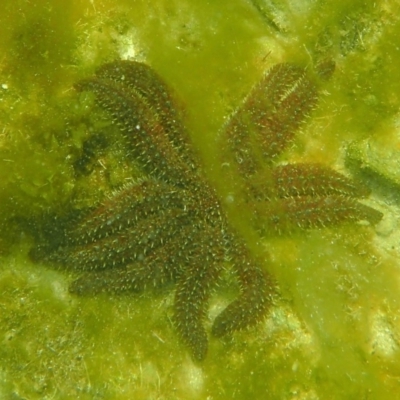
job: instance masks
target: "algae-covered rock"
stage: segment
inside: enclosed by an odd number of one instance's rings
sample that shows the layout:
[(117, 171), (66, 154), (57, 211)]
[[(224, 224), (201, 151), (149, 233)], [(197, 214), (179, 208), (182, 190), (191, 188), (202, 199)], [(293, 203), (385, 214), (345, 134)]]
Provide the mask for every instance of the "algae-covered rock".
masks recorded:
[(395, 126), (390, 131), (384, 132), (380, 131), (368, 138), (352, 143), (348, 146), (346, 155), (349, 167), (354, 168), (357, 173), (370, 182), (374, 189), (391, 197), (398, 202), (400, 198), (400, 149), (399, 145), (400, 131)]
[[(95, 206), (111, 192), (134, 179), (136, 172), (117, 129), (94, 103), (93, 96), (75, 93), (74, 83), (92, 74), (97, 66), (117, 58), (132, 58), (149, 64), (175, 90), (187, 128), (212, 183), (224, 188), (224, 175), (219, 159), (219, 132), (222, 125), (268, 68), (281, 61), (314, 66), (326, 58), (336, 61), (336, 71), (322, 89), (321, 101), (291, 149), (281, 158), (293, 162), (321, 162), (350, 174), (343, 164), (344, 151), (370, 186), (374, 194), (369, 204), (385, 212), (383, 222), (398, 215), (398, 204), (380, 194), (381, 182), (393, 189), (398, 187), (397, 128), (381, 128), (394, 119), (400, 107), (398, 69), (399, 6), (396, 2), (334, 1), (260, 1), (203, 2), (187, 0), (127, 1), (83, 1), (75, 3), (56, 0), (18, 1), (5, 0), (0, 18), (0, 28), (2, 57), (0, 61), (0, 284), (0, 397), (7, 399), (227, 399), (269, 398), (274, 399), (395, 399), (400, 390), (398, 361), (400, 353), (399, 241), (387, 240), (398, 225), (385, 234), (381, 227), (356, 226), (306, 232), (287, 237), (259, 238), (240, 214), (234, 216), (268, 271), (274, 275), (281, 290), (266, 320), (256, 327), (223, 340), (211, 339), (208, 358), (201, 364), (193, 363), (178, 339), (171, 321), (174, 294), (166, 289), (139, 295), (76, 297), (68, 292), (68, 284), (76, 278), (75, 274), (32, 263), (28, 256), (35, 229), (77, 211)], [(209, 331), (215, 317), (237, 294), (238, 286), (229, 274), (211, 300), (205, 328)]]

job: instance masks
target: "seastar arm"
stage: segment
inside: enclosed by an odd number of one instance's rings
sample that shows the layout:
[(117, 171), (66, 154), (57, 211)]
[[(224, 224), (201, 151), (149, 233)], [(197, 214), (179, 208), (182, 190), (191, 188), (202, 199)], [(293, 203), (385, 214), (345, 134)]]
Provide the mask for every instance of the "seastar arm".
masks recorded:
[(299, 196), (301, 197), (288, 198), (265, 202), (260, 202), (255, 205), (255, 221), (258, 228), (266, 234), (286, 234), (298, 229), (307, 229), (327, 227), (349, 222), (354, 222), (365, 220), (372, 224), (378, 223), (383, 217), (382, 213), (351, 198), (335, 195), (322, 197)]
[(52, 264), (61, 265), (65, 268), (73, 270), (86, 271), (120, 267), (142, 259), (146, 257), (157, 249), (175, 238), (178, 233), (183, 230), (186, 225), (192, 222), (185, 211), (171, 209), (173, 210), (167, 210), (159, 215), (155, 215), (141, 221), (137, 224), (115, 234), (87, 244), (82, 244), (74, 246), (67, 246), (47, 255), (45, 261)]
[(183, 275), (185, 266), (188, 262), (188, 254), (193, 246), (192, 241), (195, 240), (198, 244), (202, 239), (200, 232), (194, 232), (190, 225), (182, 226), (171, 240), (166, 240), (163, 245), (154, 249), (145, 257), (138, 260), (123, 267), (101, 271), (91, 272), (83, 275), (72, 283), (70, 287), (70, 292), (80, 295), (90, 295), (105, 292), (119, 293), (128, 291), (135, 292), (139, 292), (149, 288), (157, 288), (161, 287), (168, 282), (176, 281)]
[(88, 296), (105, 292), (116, 293), (120, 293), (129, 291), (134, 292), (142, 292), (147, 286), (156, 287), (160, 286), (167, 281), (167, 277), (163, 268), (154, 268), (154, 265), (146, 262), (140, 262), (127, 265), (126, 267), (92, 273), (86, 273), (71, 283), (69, 290), (71, 293), (82, 296)]
[(151, 175), (167, 182), (183, 183), (192, 179), (194, 164), (187, 164), (171, 143), (165, 130), (161, 117), (152, 107), (148, 100), (139, 93), (131, 88), (127, 90), (123, 83), (117, 83), (111, 80), (99, 79), (95, 77), (82, 80), (74, 86), (78, 91), (89, 91), (93, 92), (99, 105), (108, 112), (112, 119), (118, 126), (131, 144), (131, 149), (144, 170)]
[(178, 189), (165, 183), (152, 180), (147, 180), (127, 186), (117, 192), (111, 197), (104, 201), (104, 203), (86, 215), (71, 229), (67, 233), (68, 244), (73, 245), (86, 244), (91, 243), (116, 234), (125, 230), (138, 224), (143, 220), (167, 211), (172, 209), (183, 210), (187, 205), (189, 197), (183, 189)]
[(369, 189), (360, 183), (341, 174), (332, 169), (319, 164), (305, 163), (291, 164), (278, 166), (272, 171), (273, 179), (273, 183), (278, 197), (309, 196), (316, 196), (339, 195), (353, 197), (365, 197), (370, 193)]
[(308, 78), (304, 69), (291, 64), (276, 64), (271, 68), (260, 82), (256, 84), (242, 105), (231, 118), (224, 129), (227, 140), (227, 150), (231, 155), (239, 173), (245, 181), (250, 176), (262, 169), (263, 163), (272, 161), (286, 148), (317, 103), (318, 94), (316, 85)]
[(180, 337), (190, 350), (192, 357), (195, 361), (202, 361), (206, 357), (208, 346), (207, 334), (203, 325), (211, 289), (217, 281), (220, 274), (222, 262), (224, 257), (222, 244), (219, 237), (219, 232), (215, 229), (205, 226), (203, 234), (203, 240), (194, 240), (189, 237), (190, 242), (194, 244), (193, 250), (189, 253), (188, 264), (183, 274), (177, 283), (174, 304), (174, 323)]
[(247, 185), (254, 198), (264, 199), (285, 198), (300, 196), (317, 196), (338, 195), (350, 197), (365, 197), (371, 192), (368, 188), (362, 184), (339, 173), (332, 169), (316, 163), (299, 163), (293, 164), (279, 165), (271, 170), (268, 168), (255, 175), (248, 183)]
[(124, 86), (126, 91), (139, 92), (159, 115), (171, 144), (180, 154), (184, 158), (186, 163), (194, 167), (196, 163), (189, 141), (176, 109), (175, 102), (171, 95), (171, 91), (163, 80), (152, 68), (145, 64), (139, 62), (123, 60), (119, 60), (100, 66), (96, 71), (96, 77), (101, 80), (104, 79), (109, 80)]
[(275, 290), (274, 285), (271, 278), (253, 258), (249, 256), (248, 251), (243, 246), (237, 246), (235, 250), (236, 253), (234, 269), (239, 281), (240, 287), (240, 296), (230, 304), (226, 308), (222, 313), (218, 315), (213, 324), (212, 333), (215, 337), (221, 337), (257, 324), (265, 317), (271, 303), (271, 297)]

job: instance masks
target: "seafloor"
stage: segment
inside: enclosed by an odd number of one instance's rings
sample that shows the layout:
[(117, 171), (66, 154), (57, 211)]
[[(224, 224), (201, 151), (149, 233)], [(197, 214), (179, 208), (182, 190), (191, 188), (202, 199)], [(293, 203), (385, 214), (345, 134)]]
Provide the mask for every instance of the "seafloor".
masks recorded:
[[(241, 0), (219, 1), (181, 0), (36, 0), (2, 0), (0, 17), (0, 284), (0, 399), (301, 399), (398, 399), (400, 395), (400, 238), (399, 231), (400, 195), (400, 22), (400, 5), (397, 1), (319, 0)], [(71, 201), (77, 209), (97, 204), (103, 197), (132, 179), (135, 173), (111, 129), (106, 152), (100, 143), (88, 152), (87, 135), (108, 126), (105, 115), (90, 116), (93, 97), (75, 93), (72, 83), (91, 74), (96, 66), (118, 58), (133, 59), (149, 63), (176, 92), (194, 145), (202, 156), (206, 172), (215, 185), (223, 187), (224, 181), (219, 172), (220, 127), (269, 67), (279, 62), (294, 62), (311, 69), (320, 60), (333, 59), (337, 70), (321, 90), (320, 104), (281, 161), (322, 162), (339, 171), (357, 176), (373, 189), (368, 204), (385, 214), (378, 226), (359, 225), (305, 232), (287, 237), (271, 237), (256, 246), (265, 256), (265, 268), (275, 276), (280, 292), (267, 319), (257, 327), (224, 340), (211, 339), (208, 357), (202, 364), (194, 364), (176, 336), (171, 320), (173, 291), (120, 296), (75, 297), (68, 292), (69, 274), (29, 262), (28, 253), (33, 241), (29, 221), (41, 221), (41, 215), (63, 215)], [(207, 326), (238, 290), (230, 276), (212, 298)], [(251, 227), (237, 215), (233, 217), (252, 238)]]

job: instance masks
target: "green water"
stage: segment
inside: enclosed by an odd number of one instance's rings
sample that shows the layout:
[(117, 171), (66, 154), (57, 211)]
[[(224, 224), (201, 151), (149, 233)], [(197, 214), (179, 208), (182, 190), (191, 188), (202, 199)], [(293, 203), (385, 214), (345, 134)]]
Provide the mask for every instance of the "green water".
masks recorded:
[[(383, 211), (390, 228), (350, 227), (306, 233), (292, 238), (272, 238), (254, 247), (266, 258), (265, 267), (275, 275), (282, 291), (265, 323), (224, 341), (210, 339), (209, 355), (202, 365), (194, 365), (176, 335), (171, 322), (173, 291), (137, 296), (75, 298), (68, 293), (69, 276), (29, 262), (27, 255), (32, 240), (16, 225), (14, 217), (30, 221), (47, 211), (63, 214), (71, 201), (77, 209), (98, 203), (103, 197), (136, 174), (105, 115), (91, 112), (93, 97), (75, 93), (71, 85), (102, 63), (120, 57), (132, 57), (150, 64), (176, 92), (192, 141), (204, 160), (204, 167), (214, 184), (225, 191), (218, 158), (221, 126), (268, 67), (280, 61), (295, 62), (309, 67), (329, 56), (337, 62), (336, 72), (323, 89), (319, 106), (283, 160), (321, 162), (343, 170), (343, 157), (348, 143), (395, 130), (400, 102), (399, 51), (399, 6), (389, 2), (335, 1), (334, 6), (321, 1), (287, 1), (278, 7), (271, 2), (237, 0), (216, 2), (195, 0), (165, 1), (5, 1), (0, 18), (0, 205), (0, 294), (0, 397), (6, 399), (250, 399), (395, 399), (400, 390), (399, 343), (399, 281), (397, 226), (398, 204), (378, 197), (372, 205)], [(91, 173), (77, 173), (76, 162), (83, 162), (86, 138), (94, 131), (110, 132), (108, 150), (89, 162)], [(235, 284), (218, 289), (211, 303), (208, 330), (214, 317), (235, 293)], [(251, 240), (252, 232), (240, 215), (231, 215), (242, 227)], [(388, 149), (397, 146), (388, 140)]]

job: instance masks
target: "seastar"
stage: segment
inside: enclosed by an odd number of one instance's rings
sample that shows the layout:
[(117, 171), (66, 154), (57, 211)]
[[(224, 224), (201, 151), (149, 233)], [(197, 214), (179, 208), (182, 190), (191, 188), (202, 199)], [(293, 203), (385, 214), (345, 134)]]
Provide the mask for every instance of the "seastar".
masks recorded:
[[(173, 320), (179, 335), (188, 348), (194, 361), (202, 361), (206, 357), (208, 344), (207, 334), (203, 324), (206, 317), (208, 301), (225, 265), (230, 264), (240, 284), (240, 294), (214, 321), (212, 329), (213, 336), (220, 337), (254, 325), (265, 318), (275, 291), (275, 283), (263, 266), (263, 261), (252, 254), (229, 220), (216, 191), (208, 182), (177, 113), (167, 85), (148, 65), (131, 61), (117, 61), (100, 66), (95, 76), (76, 83), (76, 90), (93, 92), (99, 105), (105, 109), (127, 139), (129, 149), (140, 164), (144, 177), (133, 184), (124, 187), (93, 211), (89, 212), (64, 230), (64, 239), (55, 247), (39, 246), (32, 252), (33, 258), (64, 268), (74, 269), (84, 274), (70, 285), (71, 294), (90, 295), (105, 292), (141, 291), (149, 287), (157, 287), (171, 281), (176, 283)], [(357, 202), (353, 198), (367, 193), (362, 186), (328, 168), (310, 164), (272, 167), (271, 161), (285, 148), (316, 103), (317, 91), (302, 69), (288, 64), (280, 64), (271, 69), (253, 90), (225, 127), (227, 151), (230, 155), (229, 164), (242, 183), (243, 198), (255, 210), (258, 230), (263, 231), (282, 231), (294, 225), (302, 229), (346, 221), (366, 219), (375, 224), (381, 217), (379, 212)]]

